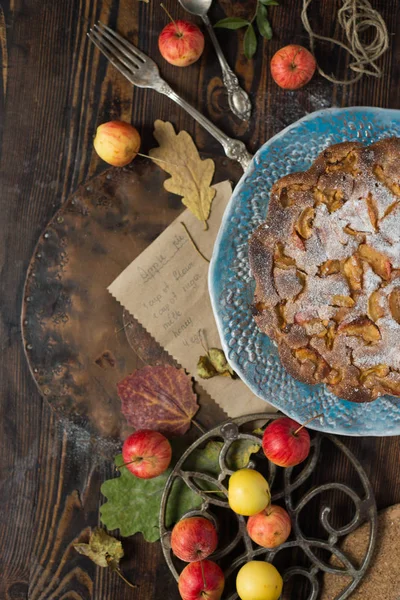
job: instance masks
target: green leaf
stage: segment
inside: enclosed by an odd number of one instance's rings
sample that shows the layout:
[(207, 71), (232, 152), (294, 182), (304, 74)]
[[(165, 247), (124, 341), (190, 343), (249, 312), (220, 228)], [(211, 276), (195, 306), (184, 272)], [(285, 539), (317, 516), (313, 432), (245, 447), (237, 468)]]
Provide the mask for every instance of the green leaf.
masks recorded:
[(242, 439), (241, 440), (237, 440), (231, 445), (227, 454), (227, 460), (226, 460), (228, 468), (232, 470), (238, 470), (246, 467), (250, 460), (252, 454), (256, 453), (260, 450), (261, 444), (256, 444), (250, 440)]
[(90, 535), (89, 543), (78, 543), (72, 544), (77, 552), (88, 557), (97, 565), (101, 567), (108, 567), (111, 565), (115, 568), (118, 566), (120, 559), (125, 555), (120, 541), (109, 535), (105, 531), (100, 528), (95, 528)]
[(251, 59), (254, 55), (256, 51), (257, 47), (257, 41), (255, 32), (253, 26), (250, 24), (248, 27), (244, 37), (243, 47), (244, 49), (244, 54), (247, 59)]
[(236, 30), (246, 26), (250, 25), (250, 22), (244, 19), (237, 17), (228, 17), (230, 18), (225, 18), (221, 20), (214, 24), (215, 29), (216, 28), (224, 28), (232, 30)]
[(260, 3), (266, 6), (279, 6), (279, 2), (278, 2), (275, 0), (258, 0), (259, 2)]
[(183, 466), (183, 470), (188, 471), (195, 471), (207, 474), (216, 478), (217, 478), (220, 472), (219, 459), (219, 455), (223, 446), (223, 442), (211, 440), (203, 449), (195, 449), (186, 460)]
[(260, 34), (264, 37), (269, 40), (271, 39), (273, 34), (272, 29), (268, 20), (266, 7), (262, 4), (258, 4), (257, 12), (256, 16), (257, 24)]
[[(102, 494), (107, 498), (107, 502), (100, 507), (101, 522), (110, 530), (119, 529), (122, 536), (129, 536), (141, 531), (146, 540), (150, 542), (156, 541), (160, 538), (158, 521), (161, 499), (165, 484), (172, 469), (170, 468), (160, 476), (152, 479), (141, 479), (134, 476), (126, 468), (122, 468), (120, 476), (104, 482), (101, 488)], [(166, 525), (169, 526), (174, 523), (187, 512), (199, 507), (202, 501), (201, 497), (190, 490), (182, 480), (178, 479), (174, 482), (168, 501), (166, 515)], [(116, 466), (123, 464), (122, 455), (118, 455), (115, 459)]]
[[(223, 446), (223, 442), (213, 440), (207, 443), (205, 447), (201, 449), (197, 449), (192, 452), (183, 465), (183, 470), (188, 471), (195, 471), (207, 474), (217, 479), (220, 473), (219, 456)], [(259, 451), (261, 446), (252, 442), (251, 440), (239, 439), (232, 443), (227, 453), (226, 460), (227, 467), (231, 470), (235, 471), (246, 467), (250, 460), (251, 455)], [(209, 490), (209, 484), (202, 480), (196, 480), (197, 485), (203, 489), (205, 484)]]

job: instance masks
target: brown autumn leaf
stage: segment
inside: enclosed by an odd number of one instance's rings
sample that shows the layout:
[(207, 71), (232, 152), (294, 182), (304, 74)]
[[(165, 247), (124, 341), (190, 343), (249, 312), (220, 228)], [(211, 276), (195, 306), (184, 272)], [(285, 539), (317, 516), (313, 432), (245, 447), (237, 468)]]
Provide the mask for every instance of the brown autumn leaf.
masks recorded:
[(148, 428), (157, 430), (167, 436), (182, 435), (189, 429), (192, 419), (198, 410), (197, 397), (193, 391), (191, 378), (183, 370), (172, 366), (147, 366), (134, 372), (123, 379), (117, 386), (122, 406), (122, 412), (126, 418), (128, 423), (136, 429)]
[(182, 202), (198, 219), (206, 224), (210, 211), (212, 201), (215, 195), (215, 189), (210, 187), (215, 169), (214, 162), (210, 159), (202, 160), (191, 137), (186, 131), (181, 131), (177, 135), (171, 123), (156, 120), (154, 124), (154, 136), (160, 146), (149, 151), (150, 158), (159, 159), (155, 161), (160, 167), (172, 176), (164, 182), (164, 188), (170, 192), (182, 196)]
[(106, 533), (103, 529), (97, 527), (91, 532), (90, 536), (89, 543), (78, 543), (72, 544), (77, 552), (86, 556), (92, 560), (97, 565), (101, 567), (108, 567), (113, 566), (114, 568), (118, 567), (120, 559), (124, 556), (122, 545), (120, 541)]

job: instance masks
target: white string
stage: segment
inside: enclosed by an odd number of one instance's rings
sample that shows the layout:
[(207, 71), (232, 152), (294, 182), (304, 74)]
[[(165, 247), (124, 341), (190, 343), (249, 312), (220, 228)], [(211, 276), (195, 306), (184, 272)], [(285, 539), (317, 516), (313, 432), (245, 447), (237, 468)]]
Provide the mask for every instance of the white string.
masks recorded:
[[(356, 82), (364, 75), (379, 77), (383, 74), (382, 70), (376, 63), (377, 59), (389, 48), (389, 36), (385, 22), (380, 13), (372, 7), (368, 0), (342, 0), (343, 4), (336, 15), (339, 23), (344, 30), (349, 45), (338, 40), (317, 34), (313, 31), (309, 21), (307, 12), (312, 0), (303, 0), (303, 7), (301, 15), (302, 22), (310, 37), (310, 47), (313, 54), (315, 54), (315, 44), (317, 40), (333, 43), (339, 46), (349, 53), (354, 59), (348, 66), (356, 74), (351, 80), (341, 80), (327, 74), (318, 66), (319, 73), (328, 80), (337, 84), (350, 84)], [(370, 28), (375, 29), (375, 36), (369, 44), (364, 44), (361, 40), (362, 34)]]

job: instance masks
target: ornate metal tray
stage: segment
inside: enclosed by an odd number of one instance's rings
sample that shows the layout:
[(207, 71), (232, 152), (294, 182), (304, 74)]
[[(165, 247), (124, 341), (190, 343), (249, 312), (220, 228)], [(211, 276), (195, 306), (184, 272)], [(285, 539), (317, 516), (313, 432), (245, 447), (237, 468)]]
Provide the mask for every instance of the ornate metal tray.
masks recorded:
[[(298, 467), (282, 469), (269, 462), (261, 452), (262, 456), (256, 455), (257, 469), (261, 471), (269, 481), (273, 503), (283, 503), (291, 518), (292, 532), (289, 540), (277, 548), (268, 550), (253, 543), (247, 534), (245, 518), (234, 513), (229, 507), (226, 499), (204, 492), (198, 484), (199, 480), (218, 488), (226, 495), (226, 480), (232, 472), (227, 466), (226, 459), (229, 448), (235, 440), (250, 440), (260, 445), (261, 437), (253, 433), (250, 425), (257, 421), (265, 421), (277, 418), (281, 415), (261, 413), (231, 420), (205, 434), (189, 447), (179, 460), (166, 483), (160, 510), (160, 529), (163, 552), (168, 565), (176, 581), (183, 564), (173, 557), (170, 546), (170, 533), (165, 523), (166, 506), (173, 483), (178, 478), (202, 497), (203, 502), (199, 510), (191, 512), (184, 516), (202, 515), (212, 520), (219, 530), (220, 543), (218, 549), (209, 559), (218, 561), (224, 570), (226, 579), (224, 600), (234, 600), (238, 597), (235, 591), (234, 582), (237, 571), (246, 562), (254, 559), (271, 561), (277, 565), (287, 587), (293, 577), (300, 576), (309, 582), (307, 600), (316, 600), (320, 593), (320, 581), (322, 573), (330, 573), (339, 577), (350, 576), (351, 580), (334, 600), (346, 600), (362, 579), (370, 563), (376, 542), (377, 526), (377, 511), (372, 487), (359, 462), (340, 440), (333, 436), (312, 432), (311, 452), (307, 460)], [(185, 470), (185, 463), (192, 452), (202, 447), (212, 439), (224, 442), (219, 455), (220, 474), (217, 479), (208, 474)], [(340, 548), (341, 539), (356, 529), (365, 521), (369, 521), (370, 529), (368, 546), (360, 564), (354, 565), (351, 560)], [(347, 483), (329, 481), (329, 472), (335, 460), (335, 455), (344, 455), (354, 468), (351, 487)], [(338, 513), (347, 513), (347, 522), (337, 524)], [(341, 567), (335, 567), (328, 559), (333, 555), (340, 560)], [(307, 517), (318, 511), (318, 517), (312, 518), (307, 527)], [(329, 461), (323, 461), (322, 457), (328, 451)], [(295, 598), (299, 599), (300, 595), (297, 588)], [(284, 561), (280, 563), (280, 556), (284, 554)], [(255, 466), (253, 459), (249, 466)]]

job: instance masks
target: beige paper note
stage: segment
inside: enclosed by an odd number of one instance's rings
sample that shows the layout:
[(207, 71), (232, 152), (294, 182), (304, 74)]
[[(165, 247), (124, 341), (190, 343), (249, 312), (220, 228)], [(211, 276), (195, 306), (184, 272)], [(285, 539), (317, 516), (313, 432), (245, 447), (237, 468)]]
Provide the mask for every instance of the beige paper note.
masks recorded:
[(271, 406), (255, 396), (242, 381), (218, 376), (206, 381), (196, 377), (196, 366), (200, 355), (204, 353), (199, 337), (199, 329), (204, 330), (209, 347), (221, 347), (218, 333), (209, 298), (207, 278), (209, 265), (199, 255), (190, 242), (181, 224), (183, 221), (205, 257), (210, 257), (223, 214), (232, 192), (230, 182), (223, 182), (215, 186), (217, 192), (214, 198), (208, 230), (204, 231), (204, 225), (195, 218), (189, 210), (184, 211), (147, 249), (127, 267), (109, 287), (109, 291), (186, 370), (191, 374), (230, 417), (271, 410)]

